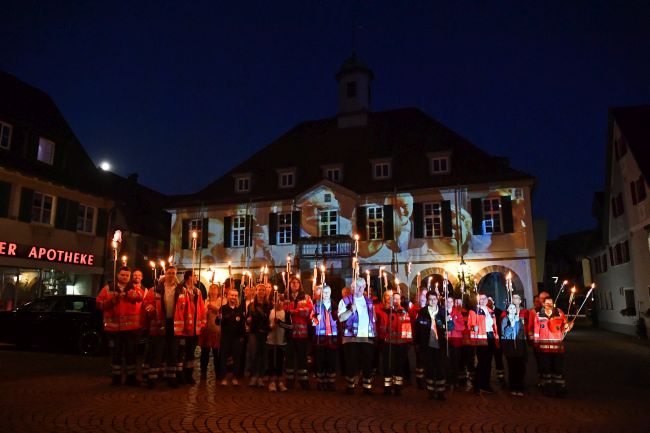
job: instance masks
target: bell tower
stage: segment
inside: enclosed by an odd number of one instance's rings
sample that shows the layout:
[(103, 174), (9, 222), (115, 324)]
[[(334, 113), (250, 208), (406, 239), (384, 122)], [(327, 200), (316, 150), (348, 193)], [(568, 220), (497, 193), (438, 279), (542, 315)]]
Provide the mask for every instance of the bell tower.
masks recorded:
[(338, 117), (338, 127), (341, 128), (367, 125), (367, 119), (371, 106), (371, 82), (374, 78), (373, 72), (366, 66), (361, 61), (357, 56), (355, 51), (352, 56), (345, 60), (342, 65), (336, 76), (338, 83), (339, 106)]

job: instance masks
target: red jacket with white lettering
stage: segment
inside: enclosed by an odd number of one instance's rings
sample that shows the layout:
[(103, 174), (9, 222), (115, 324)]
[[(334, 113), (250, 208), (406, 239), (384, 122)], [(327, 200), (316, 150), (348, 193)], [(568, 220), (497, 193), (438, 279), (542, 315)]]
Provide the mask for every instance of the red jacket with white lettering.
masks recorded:
[(453, 347), (461, 347), (463, 344), (463, 338), (466, 330), (466, 326), (464, 314), (464, 309), (458, 306), (454, 306), (450, 313), (451, 321), (454, 325), (449, 326), (448, 337), (449, 344)]
[(486, 315), (482, 308), (478, 308), (478, 312), (474, 309), (470, 310), (467, 325), (470, 331), (469, 345), (483, 346), (488, 344), (488, 339), (487, 332), (492, 332), (495, 340), (495, 344), (498, 345), (498, 336), (497, 327), (498, 329), (497, 319), (493, 310), (488, 308), (488, 312), (492, 320), (492, 326), (490, 329), (486, 329)]
[(564, 333), (568, 328), (565, 315), (559, 308), (553, 308), (549, 316), (543, 307), (534, 317), (534, 332), (533, 337), (535, 346), (540, 352), (560, 353), (564, 352), (564, 344), (563, 346)]
[(385, 309), (386, 315), (387, 342), (394, 345), (401, 345), (410, 343), (413, 341), (412, 328), (410, 317), (407, 311), (400, 306), (396, 306), (392, 311), (389, 309)]
[(96, 299), (96, 307), (103, 311), (104, 323), (104, 330), (107, 332), (116, 332), (137, 330), (141, 328), (140, 315), (140, 304), (143, 298), (143, 291), (138, 287), (134, 287), (129, 283), (123, 288), (117, 288), (117, 290), (112, 290), (107, 284), (100, 292)]
[[(164, 336), (166, 331), (166, 305), (164, 301), (164, 283), (162, 280), (155, 289), (150, 289), (145, 298), (143, 304), (149, 318), (149, 334), (152, 336)], [(174, 312), (173, 316), (174, 330), (174, 334), (180, 336), (184, 335), (186, 319), (190, 309), (188, 298), (185, 293), (185, 289), (181, 284), (177, 284), (174, 290)]]
[(301, 291), (296, 298), (288, 302), (288, 307), (284, 309), (290, 312), (293, 328), (291, 334), (291, 339), (308, 339), (308, 327), (310, 323), (310, 316), (313, 309), (313, 304), (311, 299), (308, 295)]

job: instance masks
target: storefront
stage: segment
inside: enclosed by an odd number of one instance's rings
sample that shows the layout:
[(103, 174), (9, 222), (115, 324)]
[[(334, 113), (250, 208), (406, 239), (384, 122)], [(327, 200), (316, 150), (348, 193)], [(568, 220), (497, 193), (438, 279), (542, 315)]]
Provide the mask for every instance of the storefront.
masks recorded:
[(96, 295), (100, 286), (104, 269), (101, 265), (104, 259), (86, 251), (76, 251), (44, 247), (37, 245), (29, 245), (10, 242), (0, 240), (0, 310), (7, 311), (24, 304), (40, 296), (70, 294)]

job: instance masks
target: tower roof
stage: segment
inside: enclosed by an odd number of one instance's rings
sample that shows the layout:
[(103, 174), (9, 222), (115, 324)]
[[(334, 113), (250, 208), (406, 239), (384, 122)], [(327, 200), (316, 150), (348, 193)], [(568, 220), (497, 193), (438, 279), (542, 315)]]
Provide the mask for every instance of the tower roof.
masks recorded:
[(341, 79), (342, 75), (349, 73), (356, 72), (362, 72), (368, 75), (370, 80), (374, 79), (374, 74), (371, 69), (364, 64), (359, 58), (356, 53), (356, 51), (353, 51), (352, 55), (343, 62), (339, 71), (337, 72), (336, 77), (337, 81)]

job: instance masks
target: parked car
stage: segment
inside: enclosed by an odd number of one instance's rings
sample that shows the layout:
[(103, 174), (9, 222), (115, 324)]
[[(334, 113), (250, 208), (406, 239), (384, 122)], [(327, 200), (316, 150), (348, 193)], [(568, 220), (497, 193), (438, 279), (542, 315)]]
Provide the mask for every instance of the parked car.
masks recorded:
[(61, 295), (40, 297), (12, 311), (6, 312), (0, 312), (0, 341), (13, 343), (20, 347), (29, 347), (33, 345), (73, 349), (84, 355), (93, 355), (101, 353), (105, 347), (105, 338), (103, 330), (102, 312), (95, 309), (95, 297), (76, 295)]

